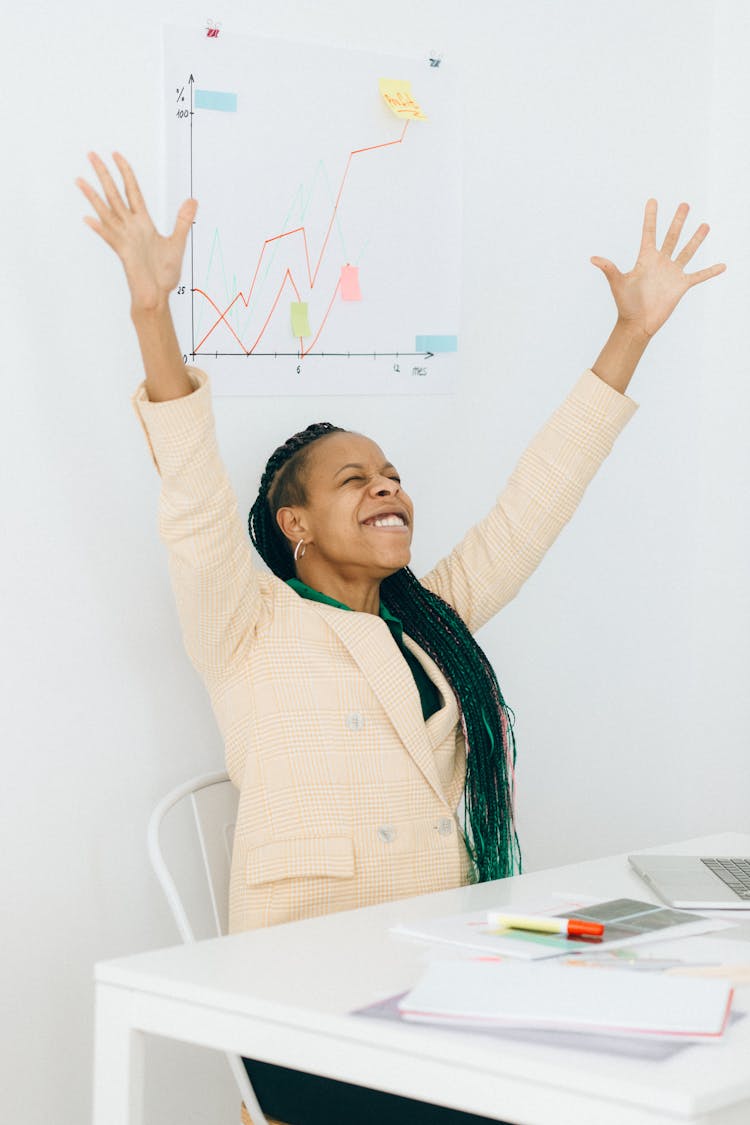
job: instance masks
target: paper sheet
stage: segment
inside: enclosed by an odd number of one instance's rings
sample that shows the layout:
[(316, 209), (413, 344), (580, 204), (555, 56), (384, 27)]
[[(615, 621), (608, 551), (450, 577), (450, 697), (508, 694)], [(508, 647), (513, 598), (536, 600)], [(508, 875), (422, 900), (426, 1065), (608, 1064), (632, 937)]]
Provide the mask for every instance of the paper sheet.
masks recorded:
[(616, 899), (579, 907), (569, 905), (562, 909), (559, 901), (542, 907), (513, 904), (512, 911), (522, 913), (581, 917), (605, 922), (604, 939), (568, 938), (562, 935), (538, 934), (521, 931), (488, 932), (486, 924), (487, 910), (399, 925), (391, 931), (397, 935), (434, 943), (446, 943), (489, 954), (533, 960), (555, 957), (565, 954), (595, 952), (657, 941), (666, 938), (692, 935), (730, 928), (729, 922), (629, 899)]

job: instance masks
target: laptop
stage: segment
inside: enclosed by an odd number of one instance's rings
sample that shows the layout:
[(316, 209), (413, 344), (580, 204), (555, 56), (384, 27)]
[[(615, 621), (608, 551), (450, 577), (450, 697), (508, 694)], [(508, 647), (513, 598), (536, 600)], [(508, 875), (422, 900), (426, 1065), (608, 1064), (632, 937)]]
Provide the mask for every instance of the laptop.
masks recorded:
[(669, 855), (640, 854), (627, 856), (630, 865), (663, 901), (676, 908), (750, 909), (750, 857), (707, 856), (701, 857)]

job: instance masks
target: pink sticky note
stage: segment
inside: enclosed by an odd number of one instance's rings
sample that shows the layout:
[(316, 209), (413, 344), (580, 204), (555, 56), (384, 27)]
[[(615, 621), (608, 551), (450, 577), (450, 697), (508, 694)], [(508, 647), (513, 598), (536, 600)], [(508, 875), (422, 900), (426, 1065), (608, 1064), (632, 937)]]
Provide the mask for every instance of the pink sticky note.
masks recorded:
[(358, 301), (362, 299), (359, 282), (358, 267), (346, 265), (341, 268), (341, 298), (345, 301)]

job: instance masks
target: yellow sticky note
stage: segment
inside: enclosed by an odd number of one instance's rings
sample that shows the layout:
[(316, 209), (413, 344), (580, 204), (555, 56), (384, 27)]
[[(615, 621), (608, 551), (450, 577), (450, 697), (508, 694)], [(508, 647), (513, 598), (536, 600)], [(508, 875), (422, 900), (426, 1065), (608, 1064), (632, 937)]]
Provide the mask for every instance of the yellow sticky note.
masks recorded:
[(309, 323), (307, 302), (291, 302), (291, 324), (292, 332), (295, 337), (304, 337), (312, 335)]
[(401, 80), (380, 78), (378, 83), (381, 95), (394, 114), (399, 118), (413, 120), (427, 120), (426, 116), (416, 101), (411, 90), (411, 84), (409, 80)]

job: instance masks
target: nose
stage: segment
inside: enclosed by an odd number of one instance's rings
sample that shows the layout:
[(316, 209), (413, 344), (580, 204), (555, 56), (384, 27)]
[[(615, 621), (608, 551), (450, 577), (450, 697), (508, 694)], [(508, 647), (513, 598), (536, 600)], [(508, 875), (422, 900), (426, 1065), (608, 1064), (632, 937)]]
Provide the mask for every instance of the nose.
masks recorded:
[(372, 489), (374, 495), (383, 497), (397, 494), (399, 490), (399, 482), (388, 477), (379, 476), (373, 480)]

